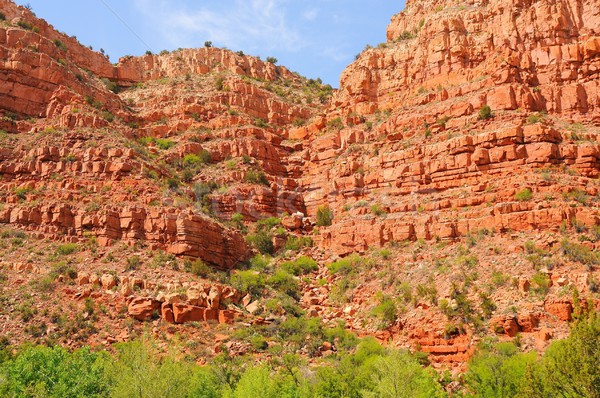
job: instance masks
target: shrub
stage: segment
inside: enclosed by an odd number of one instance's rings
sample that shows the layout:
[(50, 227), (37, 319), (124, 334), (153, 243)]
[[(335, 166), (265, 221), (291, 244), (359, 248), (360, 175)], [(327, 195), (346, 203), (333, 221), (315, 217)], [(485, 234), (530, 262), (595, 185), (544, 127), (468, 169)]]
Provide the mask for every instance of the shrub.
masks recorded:
[(99, 398), (110, 395), (110, 382), (107, 376), (110, 355), (106, 352), (93, 352), (88, 348), (79, 349), (75, 353), (70, 353), (62, 347), (24, 346), (15, 357), (3, 364), (3, 382), (0, 388), (0, 395), (5, 396), (18, 397), (33, 396), (54, 398), (63, 397), (82, 397)]
[(63, 42), (58, 39), (54, 39), (53, 42), (57, 48), (58, 48), (62, 51), (67, 51), (67, 47)]
[(175, 177), (170, 177), (166, 179), (167, 185), (170, 189), (175, 190), (179, 187), (180, 183), (180, 181)]
[(266, 175), (262, 170), (261, 170), (252, 169), (248, 170), (244, 178), (244, 181), (248, 183), (254, 184), (258, 184), (268, 186), (270, 185), (269, 181)]
[(573, 189), (573, 190), (567, 193), (563, 193), (563, 197), (565, 201), (575, 201), (580, 203), (585, 206), (586, 204), (587, 206), (588, 198), (586, 191), (579, 189)]
[(211, 158), (211, 154), (206, 150), (202, 150), (197, 154), (188, 154), (184, 156), (183, 161), (184, 166), (193, 166), (193, 167), (210, 162)]
[(263, 271), (270, 265), (272, 258), (269, 256), (265, 255), (257, 254), (250, 261), (250, 265), (251, 269), (259, 271)]
[(401, 41), (408, 40), (412, 39), (416, 37), (416, 34), (410, 31), (406, 30), (405, 29), (396, 39), (396, 41)]
[(531, 189), (527, 188), (524, 188), (515, 194), (515, 200), (520, 201), (527, 201), (531, 200), (533, 196), (532, 193)]
[(600, 256), (598, 252), (590, 250), (588, 247), (574, 243), (570, 242), (568, 239), (564, 239), (561, 243), (561, 249), (566, 257), (572, 261), (581, 263), (589, 268), (600, 264)]
[(257, 118), (254, 120), (254, 124), (258, 127), (261, 128), (268, 128), (269, 126), (268, 122), (261, 118)]
[(334, 129), (339, 130), (341, 130), (344, 126), (341, 117), (337, 117), (327, 122), (327, 126)]
[(21, 200), (25, 200), (27, 195), (31, 192), (32, 192), (32, 189), (27, 187), (23, 187), (19, 188), (15, 188), (13, 191), (14, 195), (19, 199)]
[(339, 260), (328, 265), (327, 267), (332, 274), (341, 274), (346, 275), (354, 271), (362, 265), (365, 260), (357, 254), (353, 254), (345, 258)]
[(277, 217), (269, 217), (262, 219), (257, 222), (257, 228), (260, 230), (270, 230), (275, 227), (281, 224), (281, 219)]
[(382, 208), (380, 204), (373, 204), (370, 209), (373, 214), (377, 216), (381, 216), (387, 214), (385, 210)]
[(248, 235), (246, 238), (247, 242), (253, 246), (263, 254), (273, 254), (274, 250), (274, 246), (272, 241), (273, 237), (271, 233), (267, 231), (262, 230), (257, 232), (254, 234)]
[(428, 369), (424, 369), (417, 359), (408, 352), (404, 351), (394, 351), (387, 355), (376, 356), (371, 354), (369, 359), (365, 359), (365, 363), (361, 367), (365, 377), (371, 381), (367, 383), (368, 389), (371, 393), (366, 392), (363, 396), (368, 397), (400, 397), (423, 398), (438, 398), (447, 396), (440, 384), (436, 381), (437, 375), (434, 376)]
[(277, 58), (273, 57), (267, 57), (266, 60), (268, 63), (277, 64), (278, 61)]
[(290, 235), (287, 240), (284, 248), (287, 250), (297, 251), (305, 247), (313, 247), (313, 241), (310, 237)]
[(247, 270), (245, 271), (239, 271), (231, 276), (231, 283), (233, 287), (243, 292), (249, 293), (255, 296), (260, 296), (266, 285), (264, 276), (257, 272), (252, 270)]
[(295, 299), (298, 299), (299, 289), (298, 283), (294, 276), (290, 274), (284, 269), (277, 270), (269, 279), (267, 283), (275, 289)]
[(509, 278), (509, 275), (505, 274), (500, 271), (495, 271), (492, 273), (491, 280), (493, 285), (497, 287), (499, 287), (505, 285)]
[(231, 217), (231, 221), (238, 229), (243, 230), (245, 226), (244, 225), (243, 223), (244, 219), (244, 215), (240, 213), (233, 213)]
[(215, 88), (219, 91), (223, 91), (224, 87), (224, 78), (222, 77), (218, 77), (215, 81)]
[(307, 274), (318, 269), (317, 261), (303, 255), (294, 261), (286, 262), (281, 265), (282, 268), (291, 274), (296, 276), (303, 275)]
[(317, 216), (316, 214), (317, 220), (316, 225), (319, 226), (328, 226), (332, 225), (332, 223), (334, 216), (332, 211), (327, 204), (322, 206), (319, 206), (317, 210)]
[(103, 78), (102, 81), (108, 90), (114, 93), (118, 93), (119, 92), (119, 88), (116, 82), (110, 80), (106, 78)]
[(164, 251), (162, 250), (158, 250), (153, 257), (151, 265), (155, 268), (161, 268), (165, 267), (168, 263), (172, 263), (177, 261), (176, 257), (172, 254), (168, 254)]
[(533, 113), (528, 116), (527, 121), (528, 124), (533, 124), (541, 122), (544, 119), (545, 115), (544, 113)]
[(207, 48), (211, 48), (213, 45), (212, 41), (205, 41), (204, 46)]
[(6, 18), (5, 14), (1, 12), (0, 13), (0, 21), (4, 21)]
[(550, 397), (585, 397), (596, 398), (600, 396), (598, 386), (600, 382), (600, 318), (596, 312), (577, 321), (567, 339), (555, 342), (548, 348), (541, 360), (538, 367), (528, 374), (532, 389), (527, 396)]
[(478, 115), (478, 119), (481, 120), (486, 120), (492, 118), (493, 116), (491, 108), (489, 105), (485, 105), (481, 108), (480, 109)]
[(127, 258), (126, 263), (126, 271), (136, 270), (140, 265), (141, 264), (141, 260), (139, 256), (138, 255), (134, 255), (132, 256)]
[(17, 25), (22, 28), (28, 30), (33, 30), (33, 25), (25, 21), (21, 20), (17, 22)]
[(60, 245), (56, 248), (56, 253), (60, 255), (69, 255), (77, 251), (78, 249), (78, 245), (74, 243), (68, 243)]
[(374, 307), (371, 311), (371, 315), (377, 317), (380, 321), (379, 328), (384, 329), (388, 327), (391, 324), (396, 321), (397, 313), (397, 308), (395, 303), (389, 296), (385, 296), (378, 292), (377, 296), (379, 304)]
[(532, 289), (534, 292), (540, 294), (544, 296), (548, 293), (550, 286), (550, 280), (547, 274), (539, 272), (532, 277), (531, 281), (533, 286)]
[(205, 263), (200, 259), (197, 259), (191, 263), (190, 272), (194, 274), (195, 275), (203, 277), (208, 277), (211, 273), (212, 269)]
[[(467, 386), (473, 393), (472, 397), (479, 398), (500, 398), (507, 397), (528, 396), (526, 395), (521, 395), (527, 382), (526, 373), (527, 368), (535, 364), (536, 353), (520, 354), (518, 348), (512, 343), (498, 343), (491, 347), (480, 346), (480, 351), (468, 362), (468, 370), (465, 375), (465, 381)], [(543, 396), (541, 395), (530, 395), (533, 396)]]
[(175, 144), (176, 143), (168, 139), (167, 139), (158, 138), (154, 140), (156, 147), (162, 150), (167, 150), (174, 146)]
[(106, 121), (110, 123), (114, 121), (115, 118), (113, 114), (109, 111), (103, 111), (101, 115)]

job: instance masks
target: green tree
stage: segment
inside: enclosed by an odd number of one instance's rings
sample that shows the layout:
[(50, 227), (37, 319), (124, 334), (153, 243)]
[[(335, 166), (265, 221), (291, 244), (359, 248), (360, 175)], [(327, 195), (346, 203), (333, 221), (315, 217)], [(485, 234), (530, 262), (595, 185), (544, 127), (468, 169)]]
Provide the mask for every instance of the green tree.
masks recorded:
[(542, 359), (536, 376), (536, 369), (531, 370), (533, 374), (532, 381), (538, 381), (533, 383), (532, 391), (536, 396), (573, 398), (577, 397), (588, 398), (600, 398), (600, 317), (596, 314), (592, 314), (578, 321), (572, 329), (570, 336), (565, 340), (554, 342), (547, 350)]
[(185, 363), (177, 361), (171, 356), (160, 357), (152, 342), (147, 339), (141, 339), (136, 341), (122, 344), (117, 347), (119, 354), (109, 373), (112, 380), (113, 387), (110, 396), (116, 398), (178, 398), (190, 396), (191, 384), (193, 377), (193, 370), (191, 366)]
[(279, 384), (276, 378), (272, 375), (270, 370), (266, 366), (252, 367), (245, 371), (237, 384), (233, 394), (233, 398), (252, 398), (256, 397), (267, 398), (278, 398), (282, 397)]
[(492, 398), (512, 398), (518, 396), (523, 393), (527, 380), (525, 377), (527, 366), (534, 366), (536, 359), (536, 353), (531, 353), (523, 354), (519, 352), (517, 347), (512, 343), (498, 343), (489, 347), (482, 346), (477, 354), (469, 361), (467, 373), (465, 375), (465, 381), (468, 388), (472, 393), (471, 397)]
[(197, 368), (194, 373), (194, 375), (191, 380), (191, 384), (190, 397), (199, 398), (221, 398), (221, 388), (216, 377), (210, 371), (210, 369), (204, 368)]
[(71, 353), (60, 347), (34, 347), (26, 346), (15, 357), (3, 363), (0, 367), (0, 396), (7, 397), (46, 397), (55, 398), (104, 397), (108, 395), (109, 381), (105, 376), (105, 371), (109, 362), (108, 353), (92, 353), (89, 348), (84, 348)]
[(446, 395), (440, 384), (435, 380), (432, 373), (420, 365), (415, 358), (405, 351), (396, 351), (387, 356), (381, 357), (375, 360), (371, 367), (372, 371), (372, 377), (374, 386), (372, 391), (363, 391), (363, 397), (368, 398), (438, 398), (445, 397)]

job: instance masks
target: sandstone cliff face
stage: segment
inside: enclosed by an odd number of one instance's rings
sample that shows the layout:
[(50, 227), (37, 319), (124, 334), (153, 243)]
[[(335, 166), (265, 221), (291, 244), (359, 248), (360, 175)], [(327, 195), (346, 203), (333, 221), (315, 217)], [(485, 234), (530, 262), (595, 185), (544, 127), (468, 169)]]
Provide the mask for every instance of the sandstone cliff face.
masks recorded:
[(597, 3), (590, 1), (528, 2), (516, 1), (420, 2), (408, 2), (406, 9), (393, 18), (387, 32), (388, 42), (375, 49), (368, 50), (342, 74), (340, 89), (336, 104), (364, 113), (382, 109), (421, 105), (443, 100), (450, 104), (470, 104), (476, 109), (483, 103), (487, 103), (495, 109), (510, 110), (520, 109), (565, 114), (588, 112), (598, 108), (598, 75), (599, 18)]
[[(315, 214), (317, 206), (327, 204), (338, 214), (330, 231), (322, 235), (324, 246), (345, 253), (404, 239), (453, 238), (482, 227), (503, 231), (556, 228), (563, 220), (582, 219), (593, 225), (597, 219), (597, 208), (574, 209), (567, 203), (516, 203), (514, 196), (518, 190), (528, 188), (539, 194), (557, 189), (557, 193), (581, 189), (595, 196), (598, 186), (589, 179), (598, 176), (599, 147), (596, 127), (600, 103), (598, 75), (600, 69), (597, 2), (567, 2), (475, 1), (456, 3), (444, 1), (409, 1), (406, 10), (393, 17), (387, 33), (388, 42), (364, 51), (342, 74), (340, 87), (328, 112), (329, 128), (319, 128), (310, 143), (310, 159), (305, 168), (305, 202), (309, 213)], [(582, 178), (562, 180), (563, 186), (548, 186), (540, 177), (539, 170), (561, 166), (575, 168)], [(384, 219), (371, 215), (368, 206), (379, 205), (388, 214)], [(495, 118), (479, 117), (479, 112), (487, 104)]]

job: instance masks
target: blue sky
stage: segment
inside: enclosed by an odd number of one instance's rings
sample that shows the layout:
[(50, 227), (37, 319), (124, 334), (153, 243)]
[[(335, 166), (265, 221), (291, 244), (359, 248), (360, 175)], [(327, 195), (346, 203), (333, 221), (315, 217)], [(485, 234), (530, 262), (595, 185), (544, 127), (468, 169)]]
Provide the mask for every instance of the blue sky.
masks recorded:
[(273, 56), (290, 69), (312, 78), (322, 77), (323, 81), (337, 87), (340, 73), (367, 44), (375, 45), (385, 40), (385, 31), (391, 16), (405, 8), (403, 0), (118, 0), (16, 0), (21, 5), (29, 3), (36, 14), (67, 34), (77, 36), (80, 42), (98, 49), (103, 48), (115, 63), (122, 55), (142, 55), (149, 49), (154, 51), (203, 46), (205, 41), (212, 41), (214, 45), (263, 57)]

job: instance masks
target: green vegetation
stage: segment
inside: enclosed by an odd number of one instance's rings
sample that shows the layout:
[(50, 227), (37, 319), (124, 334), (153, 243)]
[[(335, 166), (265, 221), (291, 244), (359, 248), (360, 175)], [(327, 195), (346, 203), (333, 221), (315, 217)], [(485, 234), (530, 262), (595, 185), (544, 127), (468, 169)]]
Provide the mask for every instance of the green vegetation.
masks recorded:
[(127, 258), (126, 261), (126, 271), (129, 271), (138, 269), (141, 264), (141, 259), (139, 255), (134, 255), (132, 256)]
[(18, 26), (26, 30), (28, 30), (36, 32), (36, 28), (39, 32), (39, 29), (38, 29), (26, 21), (21, 20), (17, 22), (17, 24)]
[(394, 300), (390, 297), (381, 293), (382, 292), (377, 292), (375, 297), (378, 303), (371, 311), (371, 315), (377, 317), (379, 320), (379, 325), (378, 325), (380, 329), (385, 329), (391, 325), (396, 319), (398, 310)]
[(112, 122), (115, 120), (115, 116), (109, 111), (103, 111), (101, 114), (101, 115), (108, 123)]
[(269, 126), (268, 122), (261, 118), (256, 118), (254, 121), (254, 125), (260, 128), (268, 128)]
[(251, 184), (256, 184), (268, 186), (270, 185), (270, 183), (267, 176), (266, 175), (262, 170), (258, 169), (249, 169), (246, 173), (245, 178), (244, 176), (244, 181)]
[(329, 207), (328, 205), (322, 205), (324, 206), (319, 206), (317, 210), (317, 216), (316, 214), (317, 220), (316, 225), (319, 226), (330, 226), (332, 223), (334, 217), (333, 212)]
[(232, 286), (241, 291), (249, 293), (255, 296), (255, 297), (259, 297), (263, 291), (266, 285), (266, 281), (264, 275), (257, 271), (251, 270), (242, 270), (237, 272), (231, 276), (231, 282)]
[(173, 141), (166, 139), (150, 137), (142, 137), (138, 139), (139, 143), (146, 146), (153, 144), (154, 145), (158, 148), (162, 150), (167, 150), (174, 146), (176, 144)]
[[(383, 347), (372, 338), (358, 339), (344, 329), (343, 324), (325, 329), (318, 318), (307, 319), (290, 316), (274, 329), (267, 327), (261, 336), (254, 327), (243, 328), (238, 334), (247, 339), (256, 351), (268, 350), (270, 340), (286, 341), (292, 347), (290, 352), (275, 350), (270, 358), (259, 364), (245, 357), (230, 357), (226, 354), (217, 355), (205, 366), (200, 366), (176, 353), (180, 347), (164, 352), (146, 338), (116, 345), (116, 353), (95, 352), (86, 347), (72, 352), (60, 347), (30, 346), (12, 347), (6, 338), (0, 340), (0, 396), (19, 397), (81, 398), (86, 397), (203, 397), (207, 398), (234, 397), (291, 397), (302, 398), (383, 397), (440, 398), (447, 397), (496, 398), (563, 397), (600, 398), (600, 319), (597, 314), (585, 314), (573, 324), (569, 338), (551, 344), (543, 355), (538, 357), (535, 352), (523, 353), (516, 344), (485, 339), (480, 344), (477, 352), (468, 363), (467, 372), (458, 379), (463, 390), (448, 394), (443, 387), (453, 381), (447, 373), (441, 376), (423, 363), (423, 358), (404, 351)], [(309, 355), (320, 354), (319, 349), (324, 342), (335, 343), (337, 350), (328, 358), (309, 365), (293, 351), (301, 347)], [(260, 289), (266, 286), (264, 278), (254, 271), (253, 277), (244, 276), (244, 283)], [(91, 301), (85, 303), (88, 313), (93, 314), (95, 310)], [(457, 327), (449, 325), (448, 333)]]
[(532, 286), (532, 291), (542, 296), (546, 296), (550, 288), (550, 279), (546, 273), (539, 272), (535, 274), (531, 277)]
[(363, 265), (364, 259), (357, 254), (353, 254), (349, 256), (334, 262), (328, 265), (327, 267), (332, 274), (341, 274), (346, 275), (351, 273), (355, 271)]
[(535, 353), (520, 353), (517, 347), (510, 343), (500, 343), (493, 345), (484, 341), (477, 355), (470, 360), (465, 382), (471, 397), (500, 398), (517, 397), (521, 398), (532, 397), (577, 397), (596, 398), (600, 397), (600, 329), (600, 319), (597, 314), (591, 314), (578, 321), (573, 327), (569, 338), (553, 343), (541, 358), (537, 359)]
[(57, 48), (58, 48), (62, 51), (67, 51), (67, 47), (61, 40), (57, 39), (56, 38), (53, 42)]
[(532, 199), (533, 195), (531, 189), (527, 188), (524, 188), (515, 194), (515, 200), (520, 201), (528, 201)]
[(183, 165), (189, 167), (197, 167), (197, 166), (209, 163), (211, 160), (211, 155), (209, 151), (203, 149), (197, 154), (188, 154), (184, 156), (183, 161)]
[(297, 251), (305, 247), (313, 247), (313, 241), (310, 237), (302, 236), (298, 236), (290, 235), (287, 240), (284, 248), (287, 250)]
[(225, 87), (224, 82), (224, 78), (222, 77), (218, 77), (215, 81), (215, 88), (219, 91), (223, 91)]
[(303, 275), (307, 274), (318, 269), (317, 261), (303, 255), (294, 261), (286, 262), (281, 265), (282, 269), (291, 274), (296, 276)]
[(25, 200), (28, 194), (32, 192), (32, 189), (27, 187), (19, 187), (21, 188), (16, 188), (13, 190), (13, 194), (20, 200)]
[(190, 268), (190, 272), (197, 276), (206, 277), (210, 275), (212, 271), (212, 269), (205, 263), (200, 259), (196, 259), (195, 261), (191, 262)]
[(417, 33), (406, 30), (402, 32), (396, 39), (397, 42), (401, 41), (408, 40), (412, 39), (416, 37), (416, 34)]
[(247, 236), (246, 239), (248, 243), (264, 254), (273, 254), (275, 249), (272, 241), (273, 235), (269, 231), (261, 230), (253, 234)]
[(337, 117), (327, 122), (327, 126), (330, 128), (337, 130), (341, 130), (344, 126), (341, 117)]
[(56, 249), (57, 254), (62, 255), (68, 255), (73, 253), (77, 251), (78, 249), (78, 245), (74, 243), (67, 243), (65, 244), (59, 245)]
[(526, 383), (525, 376), (526, 369), (534, 364), (536, 357), (535, 353), (523, 354), (518, 354), (518, 349), (513, 343), (500, 343), (493, 345), (487, 347), (484, 342), (479, 351), (469, 362), (469, 369), (465, 376), (465, 380), (470, 389), (473, 393), (471, 396), (475, 398), (487, 398), (518, 397), (519, 392), (523, 391)]
[(490, 106), (489, 105), (485, 105), (481, 108), (480, 109), (478, 115), (478, 119), (481, 120), (485, 120), (489, 119), (493, 117), (493, 114)]
[(386, 214), (388, 214), (387, 213), (380, 204), (373, 204), (370, 209), (372, 214), (373, 214), (376, 216), (382, 216)]
[(528, 124), (533, 124), (538, 123), (543, 121), (546, 116), (546, 113), (544, 112), (540, 112), (538, 113), (533, 113), (528, 116), (527, 121)]
[(278, 60), (277, 58), (273, 57), (267, 57), (266, 60), (266, 62), (274, 64), (277, 64)]
[(600, 253), (597, 252), (590, 249), (586, 246), (575, 243), (570, 242), (568, 239), (564, 239), (561, 243), (561, 249), (567, 258), (572, 261), (581, 263), (589, 268), (593, 268), (595, 266), (600, 265)]
[(580, 203), (584, 206), (588, 204), (588, 197), (587, 192), (581, 189), (574, 189), (570, 191), (563, 193), (563, 197), (565, 201), (575, 201)]

